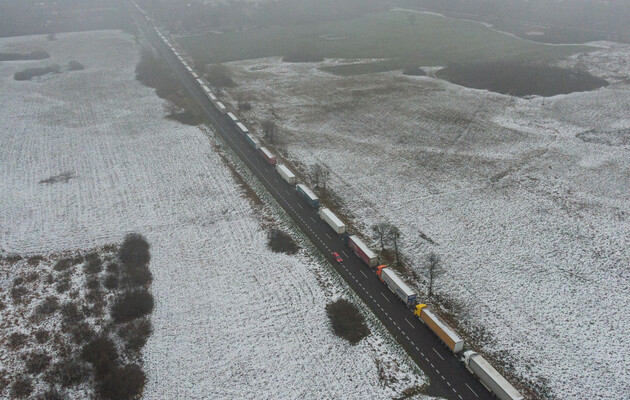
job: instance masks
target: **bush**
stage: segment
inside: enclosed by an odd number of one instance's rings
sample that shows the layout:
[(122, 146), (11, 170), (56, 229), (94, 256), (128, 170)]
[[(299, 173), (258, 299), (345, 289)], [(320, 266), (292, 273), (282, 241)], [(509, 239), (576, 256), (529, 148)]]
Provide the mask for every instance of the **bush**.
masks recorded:
[(50, 335), (49, 332), (43, 329), (40, 329), (35, 332), (35, 337), (36, 341), (40, 344), (43, 344), (47, 342), (49, 338)]
[(107, 399), (124, 400), (136, 398), (142, 391), (145, 384), (145, 376), (141, 368), (135, 365), (128, 365), (128, 366), (113, 369), (111, 373), (103, 379), (98, 388), (99, 394), (103, 397)]
[(102, 336), (95, 339), (83, 347), (81, 354), (83, 360), (93, 365), (97, 379), (101, 380), (108, 375), (114, 370), (118, 355), (115, 344), (109, 337)]
[(26, 335), (18, 332), (14, 332), (9, 336), (8, 345), (10, 349), (15, 350), (22, 347), (27, 343), (27, 339), (28, 339)]
[(272, 229), (268, 235), (268, 246), (272, 251), (277, 252), (283, 252), (287, 254), (295, 254), (299, 249), (299, 247), (292, 237), (278, 229)]
[(70, 332), (75, 343), (79, 344), (79, 345), (92, 340), (94, 338), (95, 332), (88, 323), (84, 321), (75, 325), (71, 328)]
[(17, 72), (14, 75), (14, 79), (18, 81), (30, 80), (35, 77), (44, 75), (48, 74), (59, 73), (61, 69), (60, 65), (55, 64), (47, 67), (37, 68), (30, 68), (23, 71)]
[(100, 280), (97, 278), (93, 276), (92, 276), (87, 279), (86, 284), (87, 289), (92, 290), (96, 290), (100, 289)]
[(25, 280), (27, 283), (31, 283), (37, 280), (39, 276), (39, 274), (35, 271), (31, 271), (26, 275)]
[(119, 336), (125, 341), (125, 349), (138, 352), (145, 344), (152, 331), (152, 327), (151, 322), (147, 319), (142, 319), (140, 320), (132, 321), (122, 326), (118, 331)]
[(67, 292), (71, 287), (71, 281), (69, 277), (66, 276), (61, 278), (61, 279), (57, 284), (55, 288), (57, 292), (61, 294)]
[(43, 379), (52, 385), (58, 384), (65, 388), (69, 388), (82, 382), (89, 377), (89, 372), (84, 363), (77, 359), (72, 357), (65, 358), (54, 364)]
[(24, 300), (24, 296), (28, 294), (29, 293), (27, 289), (25, 287), (21, 286), (14, 286), (11, 290), (11, 296), (14, 302), (14, 303), (18, 304), (23, 302)]
[(148, 284), (152, 281), (152, 275), (149, 270), (148, 266), (144, 265), (139, 267), (129, 269), (127, 272), (130, 282), (135, 286), (142, 286)]
[(65, 258), (58, 261), (53, 265), (53, 269), (56, 271), (64, 271), (73, 265), (73, 260), (69, 258)]
[(119, 267), (117, 263), (113, 262), (111, 263), (109, 263), (106, 268), (107, 272), (111, 273), (112, 274), (118, 274), (119, 270)]
[(112, 318), (117, 322), (127, 322), (145, 315), (151, 312), (155, 303), (152, 296), (146, 289), (138, 289), (133, 291), (124, 293), (121, 297), (119, 297), (113, 306), (111, 312)]
[(333, 303), (327, 304), (326, 309), (327, 313), (331, 321), (333, 330), (335, 334), (349, 341), (353, 345), (357, 344), (362, 339), (370, 334), (370, 330), (367, 326), (363, 317), (356, 307), (351, 303), (343, 298)]
[(39, 395), (38, 400), (64, 400), (68, 398), (63, 393), (59, 391), (53, 386), (45, 392), (40, 396)]
[(43, 317), (55, 313), (59, 308), (59, 302), (55, 296), (49, 296), (37, 306), (35, 310), (36, 315)]
[(70, 301), (63, 304), (61, 308), (61, 312), (63, 317), (63, 323), (67, 325), (75, 324), (80, 322), (84, 320), (85, 316), (83, 312), (79, 310), (75, 303)]
[(27, 262), (29, 266), (37, 266), (43, 259), (44, 261), (44, 257), (40, 255), (35, 255), (37, 256), (32, 256), (27, 259)]
[(132, 233), (127, 235), (119, 251), (119, 257), (122, 263), (129, 269), (146, 265), (150, 260), (149, 245), (145, 238), (141, 235), (136, 233)]
[(84, 270), (87, 275), (94, 275), (100, 273), (102, 269), (102, 261), (97, 255), (97, 258), (87, 260), (87, 257), (86, 259), (87, 261), (84, 267)]
[(119, 284), (117, 275), (112, 274), (108, 274), (104, 279), (103, 283), (104, 287), (110, 290), (114, 290), (114, 289), (118, 288), (118, 284)]
[(207, 78), (209, 83), (218, 88), (226, 88), (235, 87), (236, 85), (232, 77), (232, 73), (229, 68), (222, 64), (215, 64), (208, 67)]
[(69, 61), (67, 66), (67, 70), (70, 71), (84, 70), (85, 68), (82, 64), (74, 60), (70, 60), (72, 61)]
[(25, 357), (26, 371), (31, 374), (38, 374), (44, 371), (49, 365), (52, 357), (45, 353), (40, 351), (41, 352), (32, 352), (26, 355)]
[(10, 395), (11, 393), (12, 398), (23, 398), (27, 397), (32, 393), (33, 389), (32, 380), (28, 377), (24, 376), (20, 376), (15, 380), (11, 386)]

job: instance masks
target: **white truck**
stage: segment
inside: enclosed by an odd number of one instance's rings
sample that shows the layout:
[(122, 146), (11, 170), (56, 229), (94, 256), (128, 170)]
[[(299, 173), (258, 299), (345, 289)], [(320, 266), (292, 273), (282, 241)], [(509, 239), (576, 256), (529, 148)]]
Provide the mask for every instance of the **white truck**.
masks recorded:
[(473, 351), (466, 351), (464, 354), (464, 361), (466, 366), (473, 374), (477, 376), (485, 387), (501, 400), (523, 400), (524, 398), (514, 387), (479, 354)]
[(296, 176), (283, 164), (277, 164), (276, 169), (280, 176), (288, 183), (292, 185), (296, 183)]
[(333, 213), (327, 208), (323, 207), (319, 211), (319, 216), (338, 234), (344, 233), (346, 231), (346, 227), (344, 223)]
[(377, 274), (383, 282), (387, 285), (389, 289), (397, 295), (405, 304), (410, 305), (414, 305), (417, 295), (392, 269), (388, 267), (383, 265), (378, 267)]
[(227, 109), (223, 103), (219, 101), (214, 102), (214, 103), (216, 107), (221, 114), (225, 114), (227, 111)]
[(244, 124), (240, 122), (236, 122), (236, 126), (240, 133), (241, 132), (243, 134), (248, 134), (250, 133), (248, 129)]
[(231, 112), (227, 112), (227, 115), (232, 123), (237, 124), (239, 121), (237, 117)]

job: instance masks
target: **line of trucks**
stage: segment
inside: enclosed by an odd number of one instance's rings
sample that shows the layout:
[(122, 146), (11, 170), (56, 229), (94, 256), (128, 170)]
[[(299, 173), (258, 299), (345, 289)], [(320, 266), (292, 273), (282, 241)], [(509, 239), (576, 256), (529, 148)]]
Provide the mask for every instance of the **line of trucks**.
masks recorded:
[(266, 162), (274, 166), (280, 177), (290, 185), (294, 186), (297, 192), (309, 206), (318, 209), (318, 216), (332, 228), (334, 232), (341, 236), (348, 246), (411, 311), (421, 321), (456, 355), (462, 353), (462, 360), (469, 371), (480, 379), (481, 383), (500, 400), (522, 400), (523, 396), (497, 371), (479, 354), (473, 351), (464, 351), (464, 340), (433, 310), (425, 304), (417, 302), (417, 293), (407, 285), (401, 277), (392, 269), (385, 265), (378, 265), (378, 257), (358, 236), (348, 233), (346, 226), (331, 210), (321, 205), (318, 196), (305, 184), (297, 183), (296, 175), (285, 165), (277, 162), (276, 156), (264, 146), (232, 112), (228, 112), (224, 104), (218, 100), (204, 81), (198, 76), (161, 33), (156, 29), (157, 33), (167, 46), (175, 53), (178, 58), (195, 79), (211, 102), (221, 114), (225, 114), (228, 119), (245, 138), (250, 145), (259, 152)]

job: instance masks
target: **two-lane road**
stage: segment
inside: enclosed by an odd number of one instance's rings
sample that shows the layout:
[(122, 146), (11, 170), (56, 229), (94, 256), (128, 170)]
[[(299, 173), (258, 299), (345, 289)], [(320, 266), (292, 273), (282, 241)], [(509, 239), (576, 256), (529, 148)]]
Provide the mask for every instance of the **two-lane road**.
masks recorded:
[[(145, 26), (150, 41), (159, 51), (179, 78), (186, 89), (205, 111), (214, 128), (242, 160), (297, 225), (319, 250), (329, 258), (340, 275), (382, 322), (405, 349), (416, 363), (422, 368), (430, 380), (430, 385), (426, 394), (455, 400), (472, 399), (490, 400), (492, 396), (473, 375), (469, 373), (457, 356), (453, 355), (425, 325), (416, 318), (413, 314), (378, 278), (345, 244), (342, 238), (334, 232), (298, 194), (293, 186), (283, 180), (272, 165), (268, 164), (228, 119), (215, 108), (196, 81), (174, 54), (161, 40), (143, 18), (139, 22)], [(332, 252), (337, 252), (344, 258), (342, 263), (335, 263), (330, 256)]]

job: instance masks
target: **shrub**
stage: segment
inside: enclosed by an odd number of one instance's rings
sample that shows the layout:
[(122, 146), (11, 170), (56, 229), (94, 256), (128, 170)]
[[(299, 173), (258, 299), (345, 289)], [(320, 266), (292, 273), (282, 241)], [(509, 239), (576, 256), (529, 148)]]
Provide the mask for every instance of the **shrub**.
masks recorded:
[(135, 320), (122, 326), (118, 331), (119, 336), (125, 341), (125, 349), (133, 351), (138, 351), (145, 345), (148, 338), (152, 332), (152, 326), (150, 320), (146, 319)]
[(119, 284), (117, 275), (112, 274), (108, 274), (104, 279), (103, 283), (104, 287), (110, 290), (114, 290), (114, 289), (118, 288), (118, 284)]
[(126, 322), (143, 316), (151, 312), (153, 308), (154, 302), (152, 295), (145, 289), (138, 289), (133, 291), (124, 293), (121, 297), (119, 297), (113, 306), (111, 312), (112, 318), (117, 322)]
[(44, 75), (48, 74), (59, 73), (61, 69), (60, 65), (55, 64), (47, 67), (37, 68), (30, 68), (23, 71), (17, 72), (14, 75), (14, 79), (18, 81), (29, 80), (35, 77)]
[(64, 271), (74, 264), (72, 262), (72, 259), (68, 258), (65, 258), (58, 261), (53, 265), (53, 269), (56, 271)]
[(326, 306), (327, 313), (331, 321), (333, 330), (335, 334), (349, 341), (353, 345), (357, 344), (362, 339), (370, 334), (370, 331), (366, 324), (362, 315), (354, 305), (345, 299), (341, 299)]
[(11, 393), (12, 398), (24, 398), (28, 396), (32, 393), (33, 389), (32, 380), (28, 377), (24, 376), (20, 376), (15, 380), (11, 386), (10, 395)]
[(25, 280), (27, 283), (31, 283), (37, 280), (39, 276), (39, 274), (35, 271), (31, 271), (26, 275)]
[(207, 76), (209, 83), (218, 88), (224, 88), (235, 87), (236, 85), (232, 77), (232, 73), (229, 68), (222, 64), (215, 64), (208, 67), (207, 72)]
[(14, 350), (20, 348), (26, 344), (28, 339), (26, 335), (18, 332), (14, 332), (9, 336), (8, 345), (10, 349)]
[(25, 301), (24, 296), (28, 294), (29, 293), (28, 289), (23, 286), (16, 286), (11, 289), (11, 296), (14, 302), (14, 303), (19, 304), (24, 302)]
[(47, 342), (50, 336), (49, 332), (43, 329), (40, 329), (35, 332), (35, 337), (36, 341), (40, 344), (43, 344)]
[(24, 282), (24, 278), (20, 276), (17, 276), (13, 281), (13, 287), (16, 287), (22, 285)]
[(97, 379), (101, 380), (108, 375), (114, 370), (118, 355), (114, 342), (109, 337), (102, 336), (95, 339), (83, 347), (81, 354), (83, 360), (93, 365)]
[(49, 296), (37, 306), (35, 310), (36, 315), (43, 317), (55, 313), (59, 308), (59, 302), (55, 296)]
[(71, 287), (71, 281), (69, 277), (65, 276), (58, 282), (55, 288), (57, 292), (61, 294), (62, 293), (67, 292)]
[(99, 394), (106, 399), (124, 400), (136, 398), (141, 393), (145, 383), (145, 376), (141, 368), (135, 365), (128, 365), (128, 366), (113, 369), (111, 373), (103, 379), (98, 388)]
[(289, 254), (295, 254), (299, 248), (297, 244), (289, 235), (278, 229), (272, 229), (268, 235), (268, 246), (272, 251), (277, 252), (283, 252)]
[(61, 312), (63, 317), (63, 323), (67, 325), (74, 324), (78, 323), (84, 320), (85, 316), (83, 312), (79, 310), (75, 303), (70, 301), (63, 304), (61, 308)]
[(132, 233), (127, 235), (119, 251), (119, 257), (121, 261), (128, 269), (146, 265), (150, 260), (149, 245), (145, 238), (141, 235), (136, 233)]
[(71, 328), (70, 332), (75, 343), (82, 344), (91, 340), (94, 338), (95, 332), (88, 323), (84, 321), (75, 325)]
[(51, 385), (58, 384), (65, 388), (71, 387), (84, 381), (89, 376), (89, 372), (85, 364), (76, 358), (72, 357), (66, 357), (52, 366), (48, 373), (44, 376), (44, 380), (51, 384)]
[(88, 278), (86, 282), (86, 287), (90, 290), (95, 290), (100, 289), (100, 280), (97, 278), (93, 276), (92, 276)]
[(67, 396), (66, 396), (61, 392), (57, 390), (53, 385), (51, 388), (50, 388), (40, 396), (39, 395), (38, 400), (63, 400), (67, 399)]
[(84, 270), (87, 275), (94, 275), (99, 273), (102, 269), (102, 261), (97, 254), (97, 258), (93, 259), (89, 259), (84, 266)]
[(69, 71), (74, 71), (81, 70), (85, 69), (84, 65), (74, 60), (72, 60), (68, 62), (67, 69)]
[(148, 266), (144, 265), (139, 267), (128, 269), (127, 274), (132, 285), (137, 286), (142, 286), (147, 284), (152, 281), (152, 275), (149, 270)]
[(44, 257), (40, 255), (35, 255), (37, 256), (32, 256), (27, 259), (27, 262), (29, 266), (37, 266), (44, 258)]
[(251, 110), (252, 108), (251, 104), (248, 102), (240, 102), (238, 105), (238, 107), (239, 111), (246, 112)]
[(51, 356), (43, 352), (40, 351), (36, 352), (32, 352), (26, 355), (25, 357), (26, 371), (31, 374), (38, 374), (44, 371), (49, 365), (51, 360)]
[(111, 273), (112, 274), (118, 274), (119, 270), (119, 267), (117, 263), (113, 262), (111, 263), (109, 263), (106, 268), (107, 272)]

